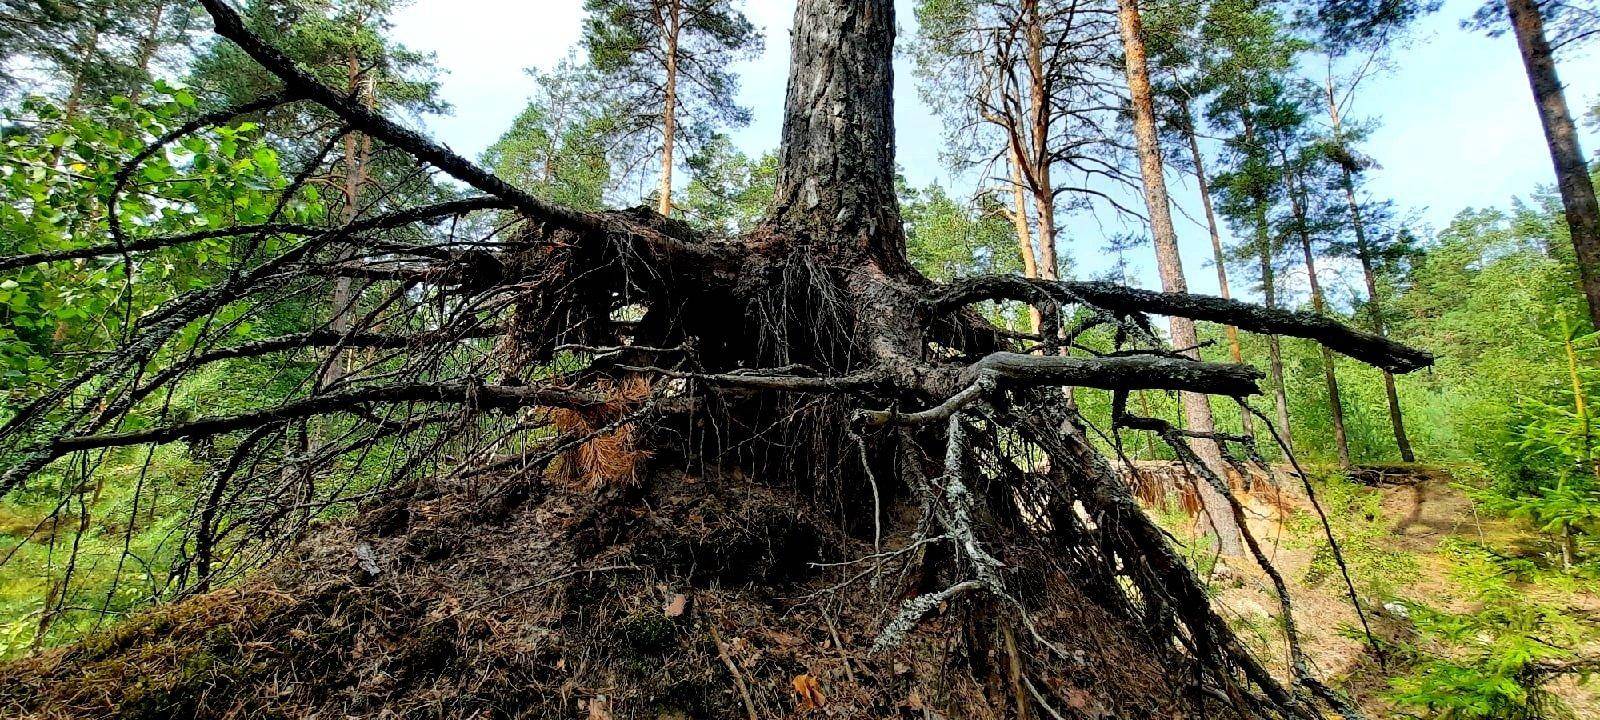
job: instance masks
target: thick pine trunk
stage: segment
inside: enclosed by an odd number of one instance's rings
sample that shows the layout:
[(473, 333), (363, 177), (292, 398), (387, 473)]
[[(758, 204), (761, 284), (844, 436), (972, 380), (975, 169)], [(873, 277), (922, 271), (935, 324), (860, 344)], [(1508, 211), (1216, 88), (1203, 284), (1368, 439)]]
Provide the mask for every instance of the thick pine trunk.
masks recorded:
[(839, 259), (866, 255), (887, 271), (909, 270), (894, 183), (893, 71), (892, 56), (895, 33), (892, 0), (860, 0), (856, 2), (802, 2), (797, 7), (792, 35), (792, 52), (772, 224), (789, 244)]
[(1554, 167), (1578, 264), (1582, 289), (1587, 299), (1592, 325), (1600, 330), (1600, 208), (1557, 71), (1536, 0), (1506, 0), (1505, 4), (1516, 36)]
[[(1142, 24), (1137, 0), (1118, 0), (1118, 17), (1125, 51), (1126, 71), (1133, 112), (1133, 122), (1144, 192), (1163, 291), (1175, 293), (1187, 292), (1164, 175), (1142, 33)], [(1229, 556), (1243, 555), (1242, 539), (1227, 498), (1218, 490), (1204, 483), (1196, 484), (1209, 526), (1217, 537), (1220, 551)], [(1192, 393), (1181, 393), (1180, 397), (1188, 430), (1201, 433), (1214, 432), (1214, 421), (1208, 398)], [(1171, 341), (1179, 351), (1193, 358), (1199, 359), (1198, 338), (1193, 320), (1173, 316), (1169, 320)], [(1230, 477), (1215, 441), (1198, 438), (1194, 443), (1195, 454), (1220, 477)]]

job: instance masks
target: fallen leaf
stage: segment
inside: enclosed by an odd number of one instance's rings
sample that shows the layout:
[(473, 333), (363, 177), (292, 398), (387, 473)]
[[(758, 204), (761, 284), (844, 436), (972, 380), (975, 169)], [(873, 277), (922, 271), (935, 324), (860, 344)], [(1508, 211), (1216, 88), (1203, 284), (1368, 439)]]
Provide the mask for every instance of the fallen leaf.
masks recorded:
[(800, 703), (798, 709), (802, 711), (823, 708), (826, 704), (826, 696), (822, 691), (819, 683), (815, 677), (808, 674), (800, 674), (793, 677), (793, 686), (795, 691), (800, 697)]
[(664, 607), (664, 613), (666, 617), (673, 618), (678, 617), (683, 615), (687, 608), (688, 596), (684, 594), (676, 594), (671, 599)]
[(609, 709), (609, 702), (605, 695), (599, 695), (594, 698), (590, 699), (588, 703), (588, 720), (611, 720), (611, 715)]

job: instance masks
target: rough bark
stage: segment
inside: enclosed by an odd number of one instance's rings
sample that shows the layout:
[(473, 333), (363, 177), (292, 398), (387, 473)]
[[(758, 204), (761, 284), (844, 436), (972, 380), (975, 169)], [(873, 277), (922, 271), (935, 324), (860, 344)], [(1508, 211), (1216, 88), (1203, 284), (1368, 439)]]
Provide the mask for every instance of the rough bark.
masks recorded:
[(867, 256), (889, 270), (907, 270), (904, 236), (893, 184), (894, 171), (893, 82), (893, 8), (891, 0), (862, 0), (858, 2), (801, 2), (797, 7), (792, 31), (791, 72), (788, 82), (772, 224), (787, 236), (786, 243), (836, 257)]
[(1593, 326), (1600, 331), (1600, 209), (1561, 82), (1558, 76), (1551, 48), (1545, 34), (1543, 20), (1536, 0), (1504, 0), (1517, 40), (1554, 168), (1579, 269), (1581, 288), (1586, 297)]
[[(1142, 22), (1137, 0), (1118, 0), (1118, 18), (1125, 52), (1126, 72), (1133, 113), (1133, 123), (1144, 194), (1163, 290), (1169, 293), (1186, 293), (1187, 289), (1166, 187), (1142, 31)], [(1208, 521), (1218, 540), (1219, 550), (1229, 556), (1243, 555), (1243, 543), (1226, 498), (1210, 485), (1198, 484), (1198, 490)], [(1188, 429), (1200, 433), (1214, 433), (1214, 421), (1207, 396), (1185, 393), (1180, 396)], [(1198, 339), (1193, 320), (1171, 315), (1169, 324), (1172, 344), (1188, 357), (1199, 358)], [(1215, 443), (1205, 438), (1195, 442), (1195, 452), (1218, 477), (1228, 477), (1228, 470)]]

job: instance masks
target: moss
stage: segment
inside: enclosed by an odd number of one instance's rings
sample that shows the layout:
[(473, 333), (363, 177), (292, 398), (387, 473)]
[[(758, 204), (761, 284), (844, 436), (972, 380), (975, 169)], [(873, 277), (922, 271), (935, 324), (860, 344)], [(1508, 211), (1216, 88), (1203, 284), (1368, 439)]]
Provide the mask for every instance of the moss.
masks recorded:
[(618, 637), (626, 646), (643, 655), (659, 655), (675, 644), (680, 633), (679, 625), (658, 611), (647, 611), (631, 614), (618, 623), (616, 633)]

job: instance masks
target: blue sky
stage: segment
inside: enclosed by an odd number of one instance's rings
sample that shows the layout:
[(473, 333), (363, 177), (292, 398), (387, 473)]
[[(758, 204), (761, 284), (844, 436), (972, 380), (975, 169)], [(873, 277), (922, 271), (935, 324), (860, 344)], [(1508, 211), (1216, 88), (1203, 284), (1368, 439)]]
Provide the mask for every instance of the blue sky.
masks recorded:
[[(1514, 40), (1508, 36), (1493, 38), (1460, 29), (1457, 24), (1477, 6), (1477, 0), (1448, 0), (1441, 11), (1424, 22), (1408, 45), (1394, 52), (1390, 71), (1366, 81), (1349, 114), (1381, 123), (1365, 148), (1382, 166), (1371, 173), (1368, 187), (1374, 196), (1391, 198), (1432, 227), (1441, 227), (1463, 207), (1505, 206), (1513, 198), (1554, 180)], [(455, 106), (453, 115), (425, 120), (430, 132), (460, 152), (475, 156), (495, 140), (522, 108), (533, 86), (522, 68), (548, 67), (569, 53), (578, 38), (582, 0), (417, 0), (394, 17), (394, 34), (412, 49), (435, 52), (444, 97)], [(788, 32), (794, 5), (792, 0), (746, 0), (746, 13), (768, 36), (764, 55), (737, 68), (742, 76), (741, 102), (754, 110), (754, 122), (734, 135), (737, 143), (751, 154), (771, 148), (777, 142), (788, 60)], [(939, 183), (963, 192), (973, 179), (952, 176), (938, 159), (944, 130), (918, 98), (909, 60), (897, 59), (898, 161), (913, 184)], [(1169, 173), (1176, 203), (1181, 247), (1191, 288), (1204, 293), (1217, 290), (1205, 229), (1192, 219), (1201, 217), (1193, 182)], [(1066, 220), (1062, 249), (1076, 261), (1079, 274), (1103, 272), (1113, 261), (1104, 250), (1106, 236), (1139, 229), (1103, 214)], [(1560, 68), (1574, 111), (1581, 114), (1600, 95), (1600, 59), (1589, 53), (1562, 58)], [(1135, 250), (1126, 255), (1136, 283), (1157, 288), (1152, 252)], [(898, 0), (902, 37), (913, 32), (910, 0)], [(1324, 282), (1350, 282), (1349, 268), (1334, 267)], [(1596, 150), (1595, 133), (1583, 127), (1585, 149)]]

